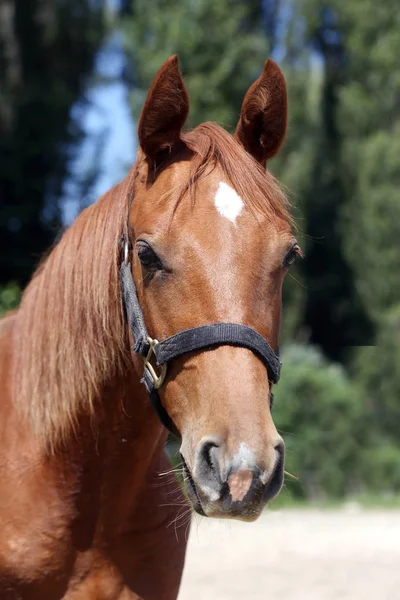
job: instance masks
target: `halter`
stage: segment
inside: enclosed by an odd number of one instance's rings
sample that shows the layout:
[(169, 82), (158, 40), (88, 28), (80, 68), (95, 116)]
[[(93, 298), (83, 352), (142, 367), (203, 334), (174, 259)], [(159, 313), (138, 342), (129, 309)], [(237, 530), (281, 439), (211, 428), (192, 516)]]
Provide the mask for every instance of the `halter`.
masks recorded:
[[(133, 351), (144, 358), (144, 368), (142, 381), (145, 385), (152, 405), (156, 412), (161, 423), (173, 434), (180, 437), (176, 427), (162, 404), (158, 391), (163, 384), (166, 376), (169, 362), (183, 354), (198, 350), (206, 351), (222, 345), (227, 345), (246, 348), (250, 350), (261, 359), (267, 369), (269, 380), (273, 383), (277, 383), (280, 376), (281, 363), (278, 355), (261, 335), (250, 327), (236, 323), (217, 323), (200, 326), (182, 331), (161, 341), (151, 338), (147, 331), (136, 288), (132, 275), (131, 264), (129, 260), (129, 243), (123, 235), (122, 239), (124, 258), (120, 270), (122, 293), (125, 312), (134, 340)], [(152, 358), (157, 363), (155, 368), (152, 363)]]

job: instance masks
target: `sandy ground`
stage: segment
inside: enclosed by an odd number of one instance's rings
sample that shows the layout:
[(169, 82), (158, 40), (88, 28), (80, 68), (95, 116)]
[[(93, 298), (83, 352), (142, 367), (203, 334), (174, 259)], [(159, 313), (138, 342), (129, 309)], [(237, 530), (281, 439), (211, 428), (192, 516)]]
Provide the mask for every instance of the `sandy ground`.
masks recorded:
[(364, 510), (352, 505), (340, 510), (324, 510), (306, 509), (275, 511), (268, 511), (255, 523), (247, 524), (243, 523), (202, 519), (194, 522), (190, 536), (185, 570), (179, 600), (400, 600), (400, 510)]

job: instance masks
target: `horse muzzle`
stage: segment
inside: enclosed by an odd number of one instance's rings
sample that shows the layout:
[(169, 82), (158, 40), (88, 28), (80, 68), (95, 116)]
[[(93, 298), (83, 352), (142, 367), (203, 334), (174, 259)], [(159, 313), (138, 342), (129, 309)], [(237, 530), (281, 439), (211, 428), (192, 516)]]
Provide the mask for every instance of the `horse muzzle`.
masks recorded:
[(197, 450), (193, 470), (190, 470), (184, 457), (182, 456), (183, 468), (186, 490), (195, 511), (204, 516), (226, 518), (235, 518), (246, 521), (252, 521), (257, 519), (267, 502), (279, 493), (283, 483), (284, 475), (284, 462), (285, 448), (281, 437), (273, 446), (273, 452), (269, 452), (270, 458), (264, 461), (256, 461), (254, 453), (242, 442), (238, 451), (231, 457), (227, 456), (224, 444), (219, 444), (216, 440), (207, 438), (201, 441)]

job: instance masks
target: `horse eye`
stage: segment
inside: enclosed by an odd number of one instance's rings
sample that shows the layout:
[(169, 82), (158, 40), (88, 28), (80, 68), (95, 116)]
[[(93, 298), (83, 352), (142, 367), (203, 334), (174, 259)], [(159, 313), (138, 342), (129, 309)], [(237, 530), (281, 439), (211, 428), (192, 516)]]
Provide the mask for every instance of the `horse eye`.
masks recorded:
[(162, 269), (162, 263), (157, 255), (150, 246), (146, 242), (142, 241), (138, 241), (136, 244), (137, 251), (138, 253), (138, 257), (143, 267), (147, 269)]
[(299, 246), (296, 244), (291, 249), (286, 256), (284, 260), (284, 264), (285, 268), (290, 268), (294, 263), (298, 255), (302, 256), (301, 250)]

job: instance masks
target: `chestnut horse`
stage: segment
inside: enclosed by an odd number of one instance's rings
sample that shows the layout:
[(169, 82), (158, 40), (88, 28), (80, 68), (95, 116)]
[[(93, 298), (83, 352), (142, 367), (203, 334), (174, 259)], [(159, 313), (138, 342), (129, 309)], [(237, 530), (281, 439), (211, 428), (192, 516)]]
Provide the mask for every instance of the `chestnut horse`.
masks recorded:
[[(0, 418), (0, 600), (112, 600), (121, 599), (171, 600), (177, 597), (185, 556), (185, 535), (176, 535), (173, 525), (186, 501), (176, 480), (159, 476), (170, 468), (164, 450), (167, 434), (152, 408), (143, 382), (143, 358), (131, 350), (133, 341), (121, 292), (122, 235), (138, 299), (149, 334), (160, 341), (184, 329), (225, 322), (248, 326), (276, 350), (280, 325), (282, 282), (299, 249), (293, 234), (285, 197), (273, 176), (265, 170), (266, 161), (277, 153), (285, 135), (287, 106), (285, 82), (277, 65), (268, 59), (262, 74), (246, 94), (234, 137), (215, 124), (206, 123), (189, 132), (181, 132), (190, 106), (175, 56), (159, 69), (147, 97), (138, 126), (139, 146), (136, 162), (125, 179), (81, 214), (34, 274), (17, 311), (2, 320), (0, 330), (1, 411)], [(160, 403), (179, 432), (186, 487), (195, 509), (206, 516), (256, 519), (269, 499), (279, 491), (283, 479), (284, 445), (271, 419), (269, 371), (257, 353), (248, 348), (221, 343), (209, 348), (185, 353), (171, 361), (159, 393)]]

